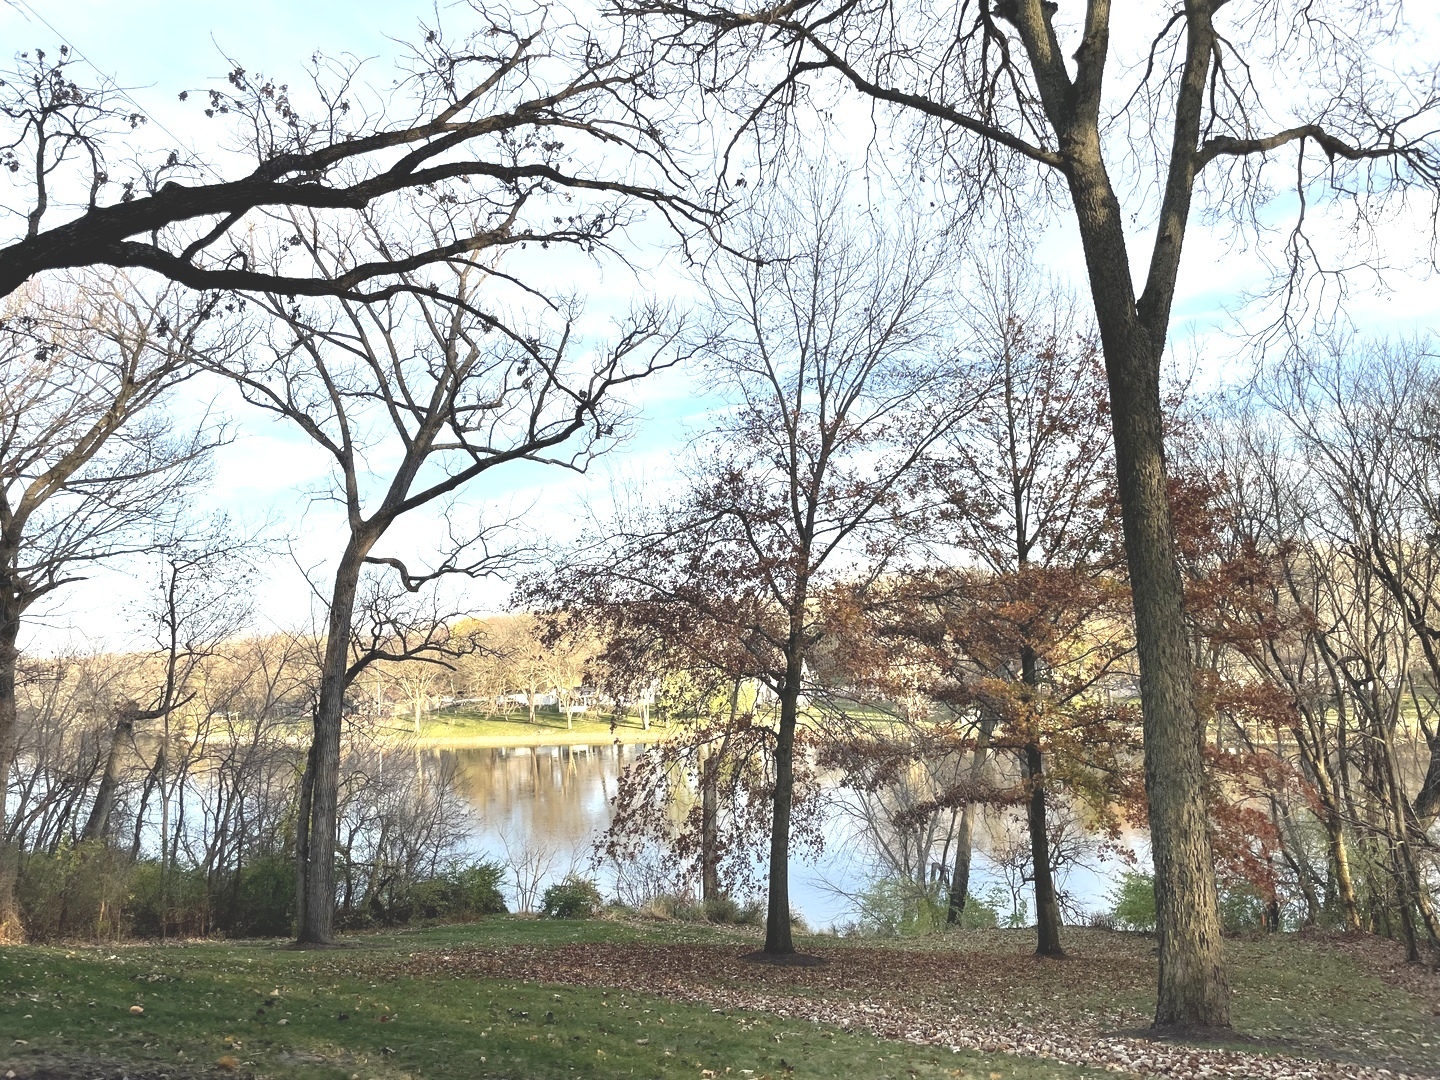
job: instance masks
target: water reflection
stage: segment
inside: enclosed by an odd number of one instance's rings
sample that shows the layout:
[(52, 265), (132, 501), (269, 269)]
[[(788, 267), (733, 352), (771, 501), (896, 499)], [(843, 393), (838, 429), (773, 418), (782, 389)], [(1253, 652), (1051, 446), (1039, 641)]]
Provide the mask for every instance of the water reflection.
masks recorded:
[[(609, 825), (617, 782), (623, 769), (645, 751), (645, 746), (608, 744), (595, 746), (545, 746), (530, 748), (469, 748), (435, 751), (453, 761), (460, 790), (471, 810), (471, 828), (467, 854), (505, 861), (525, 850), (551, 855), (551, 876), (557, 878), (572, 867), (596, 876), (607, 896), (614, 891), (614, 867), (590, 865), (595, 842)], [(876, 871), (853, 820), (838, 803), (828, 815), (825, 852), (815, 860), (796, 859), (791, 871), (792, 905), (812, 927), (825, 928), (854, 917), (848, 894), (857, 891)], [(1077, 903), (1088, 911), (1108, 907), (1107, 897), (1120, 868), (1112, 863), (1072, 869), (1067, 886)], [(980, 893), (1004, 882), (978, 853), (972, 872), (972, 891)], [(837, 800), (846, 796), (839, 790), (832, 792)]]

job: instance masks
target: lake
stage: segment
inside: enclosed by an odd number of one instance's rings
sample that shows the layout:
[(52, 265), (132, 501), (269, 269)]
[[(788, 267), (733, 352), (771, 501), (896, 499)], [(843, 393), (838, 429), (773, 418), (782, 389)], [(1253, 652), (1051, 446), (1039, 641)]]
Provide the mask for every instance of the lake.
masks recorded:
[[(590, 862), (595, 842), (610, 822), (611, 804), (621, 770), (646, 750), (645, 746), (608, 744), (595, 746), (542, 746), (530, 748), (469, 748), (433, 751), (454, 761), (458, 785), (472, 816), (466, 855), (490, 857), (513, 867), (508, 885), (512, 907), (522, 907), (516, 876), (526, 879), (532, 900), (539, 890), (572, 868), (597, 879), (608, 898), (615, 888), (614, 867)], [(825, 812), (826, 848), (818, 858), (793, 860), (791, 870), (791, 906), (814, 929), (826, 929), (855, 919), (855, 906), (850, 897), (878, 874), (880, 865), (846, 807), (847, 791), (832, 787)], [(1063, 883), (1075, 906), (1086, 911), (1109, 910), (1108, 895), (1124, 867), (1116, 860), (1091, 857), (1067, 870)], [(1008, 897), (1012, 891), (991, 861), (981, 838), (972, 864), (971, 893), (981, 894), (997, 885)], [(1130, 845), (1143, 858), (1147, 853), (1138, 837)]]

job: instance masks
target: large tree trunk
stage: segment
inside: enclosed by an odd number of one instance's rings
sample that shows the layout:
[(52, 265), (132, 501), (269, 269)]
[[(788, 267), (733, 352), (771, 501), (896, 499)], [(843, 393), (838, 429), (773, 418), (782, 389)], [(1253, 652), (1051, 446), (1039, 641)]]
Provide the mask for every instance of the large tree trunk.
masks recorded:
[[(1118, 489), (1135, 618), (1143, 723), (1146, 790), (1154, 867), (1160, 960), (1155, 1027), (1230, 1027), (1230, 993), (1224, 968), (1218, 902), (1205, 801), (1201, 731), (1186, 631), (1182, 583), (1169, 508), (1159, 376), (1169, 312), (1168, 293), (1142, 316), (1135, 299), (1120, 207), (1101, 162), (1097, 135), (1091, 131), (1081, 160), (1072, 165), (1069, 178), (1100, 332), (1110, 394)], [(1164, 237), (1176, 260), (1183, 234)]]
[(1216, 886), (1204, 792), (1205, 782), (1199, 721), (1184, 618), (1183, 593), (1169, 513), (1158, 380), (1159, 345), (1143, 347), (1133, 342), (1130, 348), (1107, 349), (1119, 486), (1136, 624), (1144, 734), (1145, 780), (1154, 867), (1159, 937), (1159, 983), (1155, 1022), (1156, 1027), (1229, 1027), (1229, 993), (1224, 967)]
[(8, 842), (6, 811), (9, 777), (15, 755), (18, 735), (16, 694), (20, 613), (9, 600), (8, 596), (0, 595), (0, 943), (22, 941), (23, 932), (15, 893), (19, 859), (19, 845)]
[(329, 616), (326, 642), (307, 774), (309, 802), (308, 813), (299, 817), (297, 838), (297, 944), (330, 944), (334, 936), (336, 843), (340, 739), (354, 605), (364, 553), (352, 539), (337, 571)]
[(802, 688), (803, 661), (797, 632), (792, 632), (785, 676), (780, 691), (780, 719), (775, 748), (775, 786), (768, 884), (766, 935), (763, 952), (770, 955), (792, 954), (795, 950), (792, 939), (788, 883), (788, 858), (793, 787), (793, 758), (799, 699)]

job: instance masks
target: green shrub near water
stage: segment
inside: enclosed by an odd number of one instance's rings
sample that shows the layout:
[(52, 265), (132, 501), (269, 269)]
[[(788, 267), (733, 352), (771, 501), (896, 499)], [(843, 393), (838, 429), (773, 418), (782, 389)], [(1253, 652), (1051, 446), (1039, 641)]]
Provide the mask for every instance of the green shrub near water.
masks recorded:
[(758, 902), (752, 901), (742, 905), (731, 896), (720, 896), (701, 902), (701, 914), (704, 921), (715, 924), (743, 926), (762, 926), (765, 918), (765, 910)]
[(114, 940), (127, 936), (129, 929), (125, 914), (133, 865), (125, 854), (94, 843), (65, 846), (53, 853), (29, 852), (19, 855), (16, 880), (16, 899), (27, 938), (40, 941), (68, 937)]
[(416, 882), (404, 892), (410, 908), (407, 921), (418, 919), (456, 922), (471, 921), (486, 915), (503, 914), (508, 911), (500, 887), (505, 871), (499, 863), (483, 860), (475, 863), (452, 862), (437, 876)]
[(1155, 930), (1157, 918), (1153, 875), (1130, 871), (1125, 873), (1117, 887), (1109, 894), (1113, 905), (1112, 914), (1116, 924), (1123, 929), (1149, 932)]
[(596, 882), (571, 873), (558, 883), (547, 888), (542, 899), (542, 912), (546, 917), (572, 919), (591, 918), (600, 911), (604, 902)]
[[(1113, 906), (1111, 916), (1115, 924), (1122, 929), (1149, 932), (1156, 930), (1157, 918), (1153, 875), (1128, 871), (1110, 895)], [(1266, 904), (1258, 890), (1250, 885), (1220, 888), (1218, 896), (1220, 917), (1223, 930), (1229, 934), (1253, 933), (1263, 929)]]
[[(282, 855), (261, 856), (233, 871), (209, 875), (196, 868), (163, 867), (154, 859), (131, 860), (126, 852), (93, 843), (65, 846), (54, 853), (32, 852), (19, 856), (16, 889), (22, 924), (29, 939), (43, 941), (70, 938), (97, 940), (218, 935), (230, 937), (282, 937), (293, 931), (295, 874), (293, 861)], [(401, 886), (377, 919), (390, 925), (422, 921), (462, 922), (507, 911), (500, 889), (504, 869), (494, 862), (463, 863), (456, 861), (435, 876)], [(378, 921), (370, 911), (361, 919), (341, 917), (342, 926)]]

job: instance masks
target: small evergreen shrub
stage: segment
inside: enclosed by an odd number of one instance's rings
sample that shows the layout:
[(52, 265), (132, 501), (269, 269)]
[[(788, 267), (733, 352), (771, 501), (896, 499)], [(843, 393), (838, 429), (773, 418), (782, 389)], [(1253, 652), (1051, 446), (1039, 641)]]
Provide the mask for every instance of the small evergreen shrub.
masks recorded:
[(597, 885), (594, 881), (570, 874), (556, 884), (549, 887), (542, 897), (542, 915), (552, 918), (581, 919), (593, 917), (603, 907), (603, 900)]
[(230, 887), (217, 928), (230, 937), (286, 937), (293, 931), (295, 910), (295, 864), (291, 859), (278, 855), (266, 855), (243, 865)]

